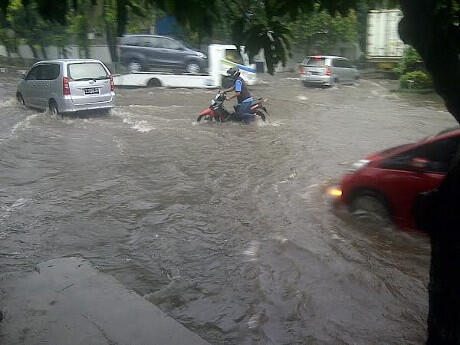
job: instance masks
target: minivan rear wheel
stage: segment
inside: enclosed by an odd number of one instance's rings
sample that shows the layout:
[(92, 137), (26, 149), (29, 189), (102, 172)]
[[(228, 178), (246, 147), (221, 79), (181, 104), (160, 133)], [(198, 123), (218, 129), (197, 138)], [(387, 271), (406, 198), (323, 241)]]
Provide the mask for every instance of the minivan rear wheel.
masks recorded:
[(58, 108), (56, 102), (52, 100), (52, 101), (49, 102), (49, 113), (52, 115), (58, 115), (59, 113)]
[(19, 93), (17, 95), (17, 99), (18, 103), (24, 106), (25, 104), (25, 102), (22, 95)]

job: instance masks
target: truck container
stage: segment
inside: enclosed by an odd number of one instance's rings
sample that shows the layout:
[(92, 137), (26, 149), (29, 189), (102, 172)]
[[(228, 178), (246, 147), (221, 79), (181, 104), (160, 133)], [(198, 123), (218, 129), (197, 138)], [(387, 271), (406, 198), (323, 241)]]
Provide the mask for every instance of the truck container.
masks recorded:
[(373, 65), (377, 70), (392, 70), (402, 57), (405, 45), (403, 41), (400, 38), (398, 30), (398, 25), (403, 15), (399, 9), (391, 9), (389, 10), (371, 10), (368, 15), (367, 36), (367, 48), (366, 55), (367, 61)]

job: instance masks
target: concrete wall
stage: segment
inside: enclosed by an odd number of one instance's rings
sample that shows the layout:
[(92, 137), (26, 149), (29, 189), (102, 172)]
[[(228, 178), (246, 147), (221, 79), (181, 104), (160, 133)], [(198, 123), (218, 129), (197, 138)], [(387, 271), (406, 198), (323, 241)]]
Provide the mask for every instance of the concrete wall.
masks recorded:
[[(327, 54), (332, 55), (344, 56), (351, 60), (356, 60), (360, 57), (362, 53), (357, 43), (340, 43)], [(288, 60), (284, 68), (280, 63), (275, 69), (276, 72), (292, 71), (297, 71), (298, 65), (305, 57), (304, 49), (300, 48), (291, 50), (292, 56)], [(108, 47), (104, 44), (94, 44), (90, 46), (90, 58), (98, 59), (107, 64), (108, 66), (112, 64)], [(66, 47), (68, 58), (83, 58), (84, 56), (82, 51), (79, 55), (79, 47), (75, 45), (71, 45)], [(63, 58), (63, 56), (57, 47), (53, 46), (45, 47), (48, 59), (52, 59)], [(20, 45), (18, 48), (19, 57), (26, 59), (33, 59), (33, 55), (29, 46), (25, 45)], [(255, 62), (263, 62), (265, 61), (263, 49), (254, 58)], [(0, 56), (7, 56), (5, 48), (0, 45)], [(45, 58), (41, 54), (41, 50), (38, 50), (39, 58), (41, 59)], [(203, 50), (203, 51), (207, 51), (207, 47)], [(266, 66), (265, 67), (265, 71), (267, 71)]]
[[(105, 45), (90, 45), (90, 58), (98, 59), (105, 63), (110, 64), (111, 62), (110, 53), (108, 47)], [(17, 48), (19, 57), (26, 59), (33, 59), (33, 55), (32, 51), (28, 45), (19, 45)], [(62, 54), (56, 46), (50, 46), (45, 48), (46, 53), (48, 59), (52, 59), (63, 58)], [(68, 58), (84, 58), (83, 51), (80, 57), (79, 51), (79, 47), (75, 45), (71, 45), (66, 47), (67, 55)], [(6, 57), (7, 53), (5, 47), (0, 45), (0, 56)], [(37, 50), (40, 59), (44, 58), (40, 50)]]

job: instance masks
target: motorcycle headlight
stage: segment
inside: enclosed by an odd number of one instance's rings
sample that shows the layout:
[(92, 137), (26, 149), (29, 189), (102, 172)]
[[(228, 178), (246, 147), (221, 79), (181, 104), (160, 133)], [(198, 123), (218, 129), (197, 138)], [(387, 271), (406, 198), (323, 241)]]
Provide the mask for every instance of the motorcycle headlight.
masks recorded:
[(211, 101), (211, 105), (215, 105), (216, 103), (215, 99), (212, 99)]
[(353, 163), (351, 168), (350, 171), (350, 172), (354, 172), (363, 168), (371, 161), (363, 159), (357, 162)]

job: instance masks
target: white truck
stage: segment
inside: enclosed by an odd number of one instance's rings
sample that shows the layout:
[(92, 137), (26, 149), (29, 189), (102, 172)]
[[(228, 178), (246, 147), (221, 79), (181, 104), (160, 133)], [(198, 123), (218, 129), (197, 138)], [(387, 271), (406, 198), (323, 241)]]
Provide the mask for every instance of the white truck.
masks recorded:
[(152, 87), (158, 86), (178, 88), (214, 88), (221, 87), (223, 78), (226, 74), (226, 71), (231, 67), (237, 66), (241, 73), (242, 78), (250, 85), (256, 84), (257, 80), (255, 65), (251, 65), (245, 64), (243, 58), (234, 45), (210, 44), (208, 51), (208, 57), (209, 61), (208, 74), (202, 75), (196, 75), (187, 73), (181, 74), (146, 72), (140, 72), (118, 75), (114, 76), (114, 82), (116, 86), (129, 86)]
[(367, 61), (371, 63), (379, 70), (392, 70), (402, 57), (405, 45), (399, 36), (398, 25), (403, 15), (399, 9), (392, 9), (388, 10), (372, 10), (368, 13), (367, 36), (367, 48), (366, 55)]

